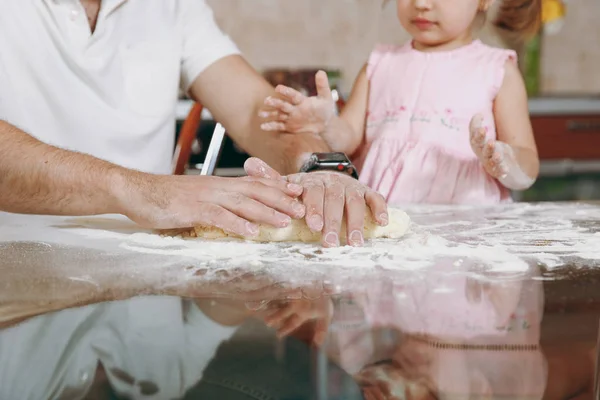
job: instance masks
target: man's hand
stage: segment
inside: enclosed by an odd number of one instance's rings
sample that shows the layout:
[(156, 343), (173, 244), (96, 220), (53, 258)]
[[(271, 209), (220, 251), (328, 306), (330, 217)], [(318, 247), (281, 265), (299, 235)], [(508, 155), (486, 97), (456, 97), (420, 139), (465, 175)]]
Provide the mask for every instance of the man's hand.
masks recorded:
[(303, 325), (309, 321), (315, 320), (315, 330), (313, 339), (313, 343), (318, 346), (323, 345), (327, 337), (329, 324), (333, 314), (333, 305), (330, 297), (324, 296), (316, 300), (300, 299), (276, 302), (267, 313), (264, 318), (264, 322), (270, 327), (276, 329), (278, 337), (282, 338), (292, 334)]
[(258, 224), (266, 224), (277, 227), (285, 227), (291, 222), (291, 218), (302, 218), (305, 214), (305, 208), (298, 199), (303, 190), (301, 186), (283, 181), (257, 177), (229, 178), (198, 176), (159, 176), (143, 174), (130, 174), (121, 193), (121, 212), (140, 225), (157, 229), (180, 228), (199, 226), (213, 226), (241, 236), (256, 236), (259, 232)]
[(274, 170), (258, 159), (249, 159), (245, 166), (246, 171), (249, 176), (272, 179), (280, 182), (285, 180), (303, 187), (302, 199), (306, 208), (306, 221), (309, 228), (314, 232), (322, 232), (323, 242), (324, 247), (334, 247), (340, 244), (340, 231), (345, 209), (347, 243), (353, 246), (361, 246), (364, 242), (363, 232), (365, 215), (368, 207), (376, 222), (383, 226), (388, 224), (387, 206), (383, 196), (361, 184), (353, 178), (342, 173), (328, 172), (301, 173), (288, 176), (284, 179)]
[(265, 100), (265, 104), (269, 109), (260, 111), (259, 116), (268, 122), (261, 123), (261, 128), (266, 131), (282, 131), (292, 133), (306, 133), (319, 134), (324, 131), (328, 123), (335, 114), (335, 103), (333, 99), (327, 76), (324, 71), (318, 71), (315, 78), (317, 91), (317, 96), (313, 97), (307, 97), (296, 90), (286, 86), (278, 85), (275, 90), (282, 98), (270, 96)]

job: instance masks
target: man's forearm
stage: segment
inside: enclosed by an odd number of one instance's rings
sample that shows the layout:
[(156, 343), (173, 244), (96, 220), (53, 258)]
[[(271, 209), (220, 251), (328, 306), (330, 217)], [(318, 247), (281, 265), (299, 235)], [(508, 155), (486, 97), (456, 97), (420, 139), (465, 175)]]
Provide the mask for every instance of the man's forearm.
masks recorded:
[(280, 173), (285, 174), (296, 173), (307, 157), (314, 152), (325, 152), (330, 151), (329, 147), (321, 137), (305, 135), (295, 135), (278, 132), (267, 132), (262, 130), (260, 126), (263, 121), (259, 116), (259, 112), (262, 108), (267, 97), (276, 95), (273, 87), (240, 56), (235, 55), (226, 57), (214, 63), (198, 76), (190, 88), (190, 96), (208, 108), (215, 119), (223, 124), (231, 138), (248, 153), (265, 161)]
[(60, 149), (43, 143), (4, 121), (0, 121), (0, 186), (0, 210), (19, 213), (62, 215), (88, 215), (119, 212), (119, 200), (115, 194), (123, 183), (126, 170), (90, 156)]
[(250, 143), (245, 150), (250, 154), (263, 160), (283, 175), (287, 175), (297, 173), (305, 162), (313, 152), (327, 152), (331, 151), (329, 147), (322, 138), (310, 135), (300, 135), (281, 133), (269, 133), (261, 131), (257, 136), (261, 138), (259, 142)]

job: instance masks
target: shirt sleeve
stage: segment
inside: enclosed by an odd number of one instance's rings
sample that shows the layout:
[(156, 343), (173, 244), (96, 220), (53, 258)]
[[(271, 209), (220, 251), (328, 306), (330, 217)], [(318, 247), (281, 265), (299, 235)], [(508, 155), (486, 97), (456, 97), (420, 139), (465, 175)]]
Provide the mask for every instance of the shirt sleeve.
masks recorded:
[[(128, 398), (145, 399), (166, 399), (181, 398), (187, 391), (201, 380), (205, 369), (214, 357), (221, 343), (228, 340), (238, 328), (222, 326), (205, 315), (193, 302), (175, 297), (152, 296), (135, 298), (115, 305), (122, 308), (111, 315), (109, 329), (97, 334), (93, 347), (106, 370), (110, 381), (115, 390)], [(145, 382), (154, 393), (145, 397), (140, 394), (140, 384)]]
[(181, 87), (186, 93), (194, 81), (205, 69), (218, 60), (230, 55), (240, 54), (239, 49), (231, 39), (218, 27), (212, 10), (205, 0), (180, 0), (179, 19), (182, 27), (183, 39), (182, 70)]

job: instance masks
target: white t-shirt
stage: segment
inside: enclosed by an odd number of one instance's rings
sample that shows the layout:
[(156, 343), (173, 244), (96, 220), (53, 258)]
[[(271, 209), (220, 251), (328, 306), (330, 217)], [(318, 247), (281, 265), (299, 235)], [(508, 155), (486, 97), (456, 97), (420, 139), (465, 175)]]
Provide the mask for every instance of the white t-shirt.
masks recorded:
[(216, 25), (212, 11), (204, 0), (103, 0), (95, 31), (92, 35), (85, 12), (79, 0), (2, 0), (0, 16), (0, 117), (47, 143), (82, 152), (134, 169), (157, 173), (170, 173), (174, 145), (175, 111), (179, 88), (186, 90), (206, 67), (226, 56), (239, 53), (237, 47)]
[[(26, 321), (19, 325), (0, 331), (0, 399), (30, 400), (67, 398), (72, 399), (84, 398), (92, 385), (98, 363), (102, 362), (112, 386), (118, 393), (132, 399), (151, 400), (180, 398), (200, 381), (204, 370), (214, 356), (220, 344), (232, 336), (237, 328), (221, 326), (209, 319), (190, 301), (190, 307), (182, 307), (182, 300), (174, 297), (140, 297), (126, 301), (100, 304), (43, 315)], [(148, 382), (159, 391), (145, 396), (140, 383)], [(128, 381), (120, 377), (126, 374), (132, 381)]]

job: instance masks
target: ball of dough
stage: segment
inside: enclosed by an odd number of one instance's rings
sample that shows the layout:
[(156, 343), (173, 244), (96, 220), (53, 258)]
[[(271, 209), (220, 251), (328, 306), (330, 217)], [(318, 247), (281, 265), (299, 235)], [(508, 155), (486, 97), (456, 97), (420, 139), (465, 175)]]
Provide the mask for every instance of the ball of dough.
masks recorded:
[[(189, 232), (189, 236), (205, 239), (215, 239), (231, 237), (263, 242), (321, 242), (321, 233), (315, 233), (310, 230), (306, 224), (305, 219), (300, 220), (293, 220), (287, 227), (279, 228), (261, 225), (259, 235), (254, 237), (241, 237), (234, 234), (228, 233), (218, 228), (212, 227), (195, 227), (193, 231)], [(364, 239), (387, 238), (400, 238), (407, 232), (410, 226), (410, 218), (404, 211), (394, 208), (388, 208), (389, 222), (387, 226), (380, 226), (373, 219), (369, 212), (365, 218), (364, 233)], [(344, 221), (340, 232), (342, 241), (345, 241), (346, 235), (346, 227)]]

